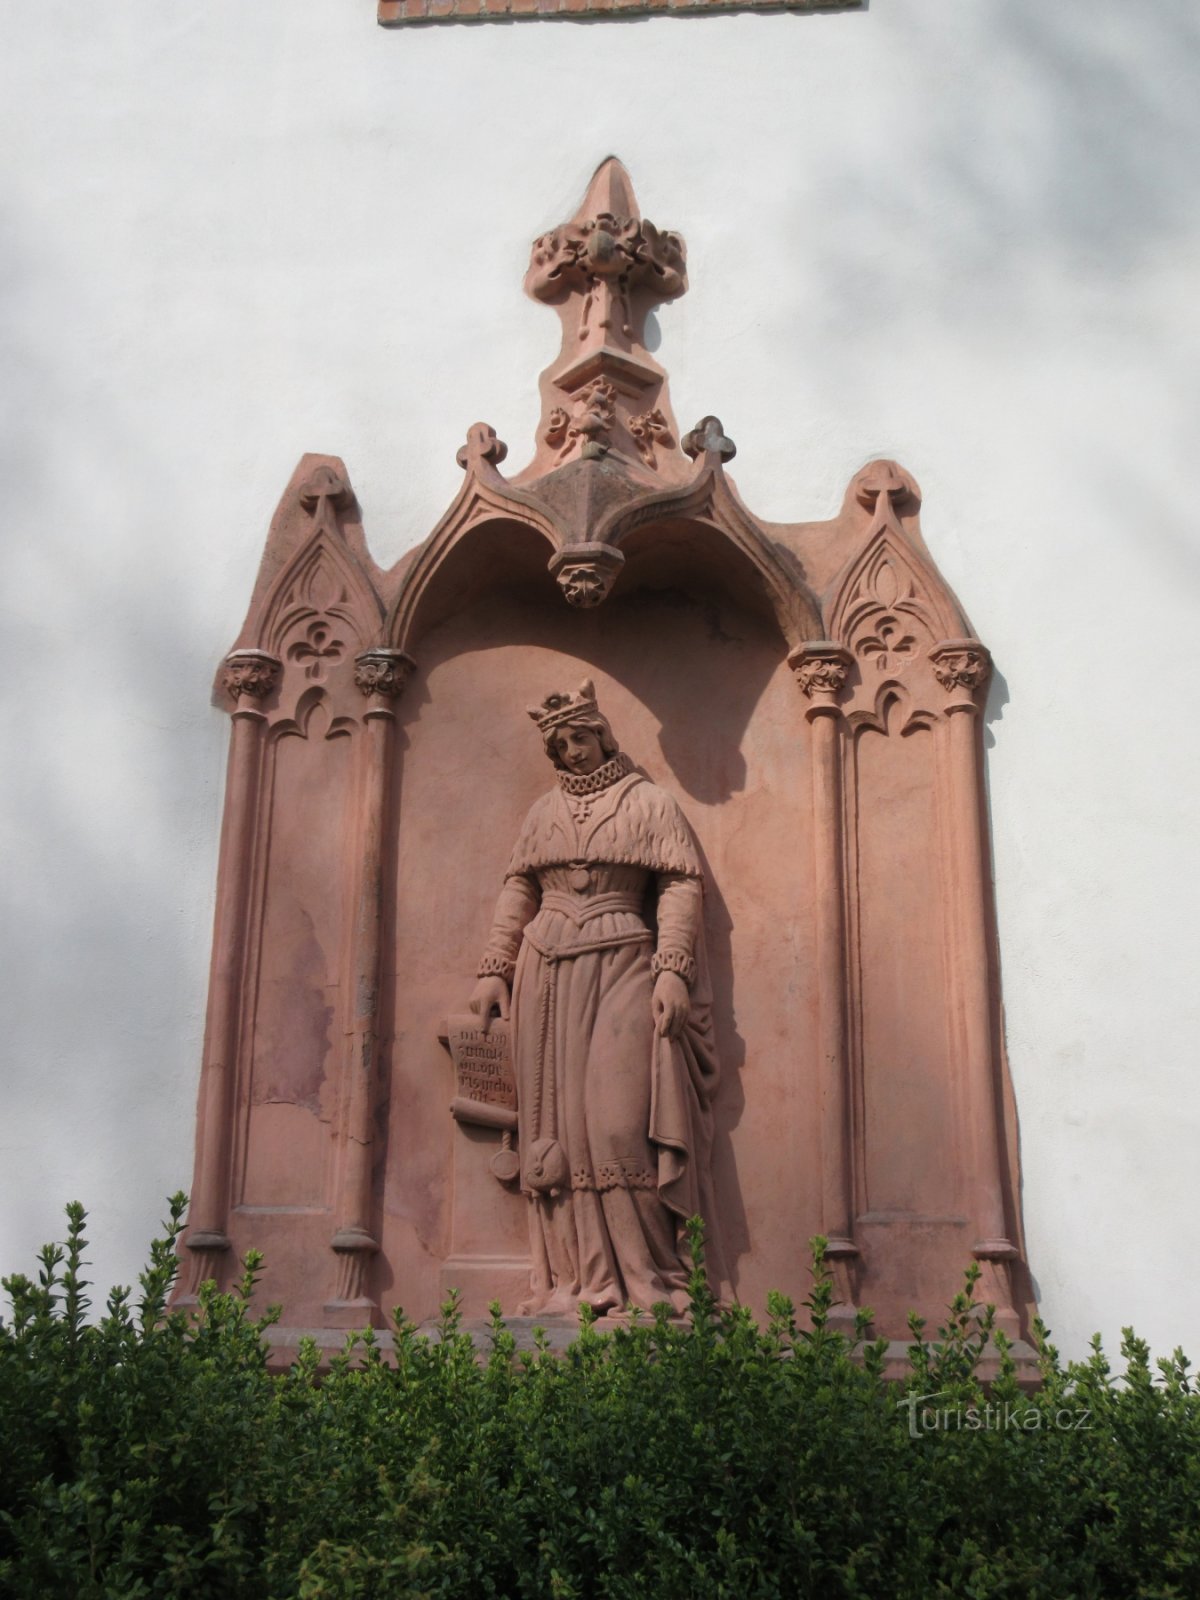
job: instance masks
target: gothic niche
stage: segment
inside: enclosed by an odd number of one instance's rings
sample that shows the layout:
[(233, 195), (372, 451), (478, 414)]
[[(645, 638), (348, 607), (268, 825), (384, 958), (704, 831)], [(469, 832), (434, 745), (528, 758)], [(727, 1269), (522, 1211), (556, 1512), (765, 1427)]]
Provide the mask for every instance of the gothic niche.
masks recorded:
[(265, 1252), (264, 1295), (284, 1304), (284, 1332), (384, 1325), (395, 1305), (420, 1322), (456, 1287), (470, 1319), (497, 1298), (507, 1316), (572, 1321), (582, 1299), (607, 1316), (662, 1300), (683, 1308), (689, 1215), (704, 1215), (718, 1292), (762, 1312), (768, 1289), (806, 1293), (809, 1237), (826, 1235), (845, 1319), (870, 1305), (877, 1332), (903, 1340), (910, 1308), (936, 1322), (973, 1258), (1005, 1333), (1019, 1339), (1033, 1309), (1021, 1245), (1016, 1130), (1000, 1017), (979, 734), (990, 660), (924, 547), (916, 481), (893, 461), (860, 470), (832, 521), (764, 526), (743, 506), (727, 470), (736, 450), (715, 416), (682, 431), (644, 335), (647, 312), (687, 290), (685, 243), (642, 217), (625, 169), (607, 159), (573, 219), (535, 241), (525, 288), (560, 316), (563, 349), (541, 379), (542, 414), (532, 461), (509, 477), (495, 430), (475, 423), (458, 455), (463, 487), (425, 543), (386, 572), (372, 562), (344, 465), (332, 457), (303, 457), (272, 524), (248, 617), (217, 681), (232, 726), (184, 1301), (206, 1276), (228, 1281), (247, 1247)]

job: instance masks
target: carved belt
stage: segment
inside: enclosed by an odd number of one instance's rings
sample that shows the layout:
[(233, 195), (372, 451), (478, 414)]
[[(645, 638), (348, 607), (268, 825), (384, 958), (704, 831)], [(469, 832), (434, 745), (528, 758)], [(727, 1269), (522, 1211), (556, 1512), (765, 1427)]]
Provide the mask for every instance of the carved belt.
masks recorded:
[(542, 895), (541, 908), (560, 911), (579, 927), (605, 912), (631, 913), (641, 917), (644, 902), (642, 894), (617, 891), (610, 891), (584, 897), (561, 890), (545, 890)]
[(589, 953), (637, 943), (653, 943), (653, 936), (648, 929), (642, 928), (593, 940), (573, 942), (566, 944), (552, 945), (533, 934), (527, 926), (524, 932), (524, 940), (548, 962), (555, 963)]

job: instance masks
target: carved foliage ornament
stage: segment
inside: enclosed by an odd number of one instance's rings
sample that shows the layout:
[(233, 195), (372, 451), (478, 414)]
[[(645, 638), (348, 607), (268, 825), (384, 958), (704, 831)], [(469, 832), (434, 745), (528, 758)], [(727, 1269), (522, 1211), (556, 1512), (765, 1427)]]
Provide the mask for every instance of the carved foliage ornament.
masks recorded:
[(631, 417), (629, 429), (641, 457), (647, 466), (653, 468), (656, 462), (655, 449), (656, 442), (668, 447), (673, 443), (670, 427), (661, 410), (656, 408), (637, 416)]
[(393, 650), (377, 649), (361, 653), (355, 660), (355, 683), (363, 694), (394, 698), (402, 692), (414, 669), (414, 662), (405, 652)]
[(573, 606), (583, 609), (592, 609), (606, 599), (625, 561), (622, 553), (613, 547), (598, 542), (564, 547), (548, 564), (564, 597)]
[(634, 287), (649, 287), (659, 299), (674, 298), (686, 289), (686, 265), (683, 241), (676, 233), (658, 230), (650, 221), (634, 216), (619, 216), (603, 211), (590, 218), (577, 218), (534, 240), (527, 283), (530, 294), (546, 301), (555, 301), (574, 291), (583, 291), (578, 336), (585, 337), (593, 314), (620, 316), (619, 331), (626, 339), (634, 334), (629, 294)]
[(961, 690), (974, 694), (987, 684), (991, 670), (990, 655), (984, 646), (977, 640), (948, 641), (930, 652), (934, 673), (940, 685), (948, 691)]
[(817, 643), (803, 646), (789, 657), (797, 681), (804, 694), (810, 698), (819, 693), (836, 696), (845, 688), (850, 662), (849, 654), (837, 645)]
[(578, 440), (584, 440), (582, 454), (585, 458), (604, 454), (609, 447), (614, 423), (617, 392), (614, 386), (604, 378), (597, 378), (586, 384), (575, 399), (570, 413), (561, 407), (556, 407), (550, 414), (544, 436), (548, 444), (565, 452)]
[(226, 659), (223, 682), (226, 689), (236, 702), (243, 695), (259, 700), (265, 698), (276, 685), (282, 662), (268, 653), (256, 650), (242, 650), (231, 653)]

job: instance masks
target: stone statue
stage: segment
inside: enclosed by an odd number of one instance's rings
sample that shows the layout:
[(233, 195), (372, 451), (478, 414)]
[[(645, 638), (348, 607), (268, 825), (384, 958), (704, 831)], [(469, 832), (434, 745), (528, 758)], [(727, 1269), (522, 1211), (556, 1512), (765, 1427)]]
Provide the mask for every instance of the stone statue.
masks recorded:
[(532, 805), (513, 850), (470, 1006), (486, 1022), (495, 1013), (510, 1019), (517, 1084), (521, 1190), (529, 1199), (532, 1264), (531, 1293), (519, 1314), (569, 1314), (585, 1301), (598, 1312), (667, 1301), (678, 1314), (687, 1308), (686, 1219), (700, 1213), (711, 1231), (711, 1105), (719, 1074), (702, 932), (703, 874), (695, 839), (675, 800), (636, 771), (618, 748), (588, 680), (575, 695), (553, 694), (531, 711), (558, 774), (558, 785)]

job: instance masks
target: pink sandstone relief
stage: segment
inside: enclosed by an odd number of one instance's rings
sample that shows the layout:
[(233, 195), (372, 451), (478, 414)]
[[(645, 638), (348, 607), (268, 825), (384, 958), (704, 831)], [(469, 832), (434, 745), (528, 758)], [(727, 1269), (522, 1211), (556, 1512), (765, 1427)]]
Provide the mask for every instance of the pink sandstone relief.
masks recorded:
[(426, 542), (386, 572), (373, 563), (343, 463), (304, 456), (273, 520), (248, 616), (216, 685), (232, 723), (184, 1301), (205, 1277), (228, 1281), (247, 1247), (266, 1253), (264, 1288), (293, 1330), (383, 1325), (395, 1305), (420, 1322), (456, 1287), (471, 1318), (498, 1299), (507, 1316), (572, 1321), (582, 1300), (604, 1314), (686, 1299), (686, 1218), (703, 1216), (718, 1291), (762, 1311), (769, 1288), (803, 1298), (811, 1235), (826, 1235), (845, 1318), (870, 1305), (878, 1332), (902, 1339), (910, 1307), (935, 1322), (973, 1258), (1005, 1332), (1019, 1338), (1033, 1309), (1020, 1232), (1016, 1127), (1001, 1024), (979, 730), (991, 663), (920, 535), (918, 484), (894, 461), (874, 461), (857, 473), (832, 521), (768, 525), (746, 510), (727, 471), (736, 449), (716, 416), (682, 429), (644, 335), (647, 312), (687, 290), (684, 240), (642, 217), (625, 169), (613, 158), (599, 168), (576, 217), (535, 241), (525, 288), (560, 316), (563, 349), (541, 378), (542, 413), (531, 463), (505, 477), (506, 447), (486, 423), (467, 430), (461, 490)]

